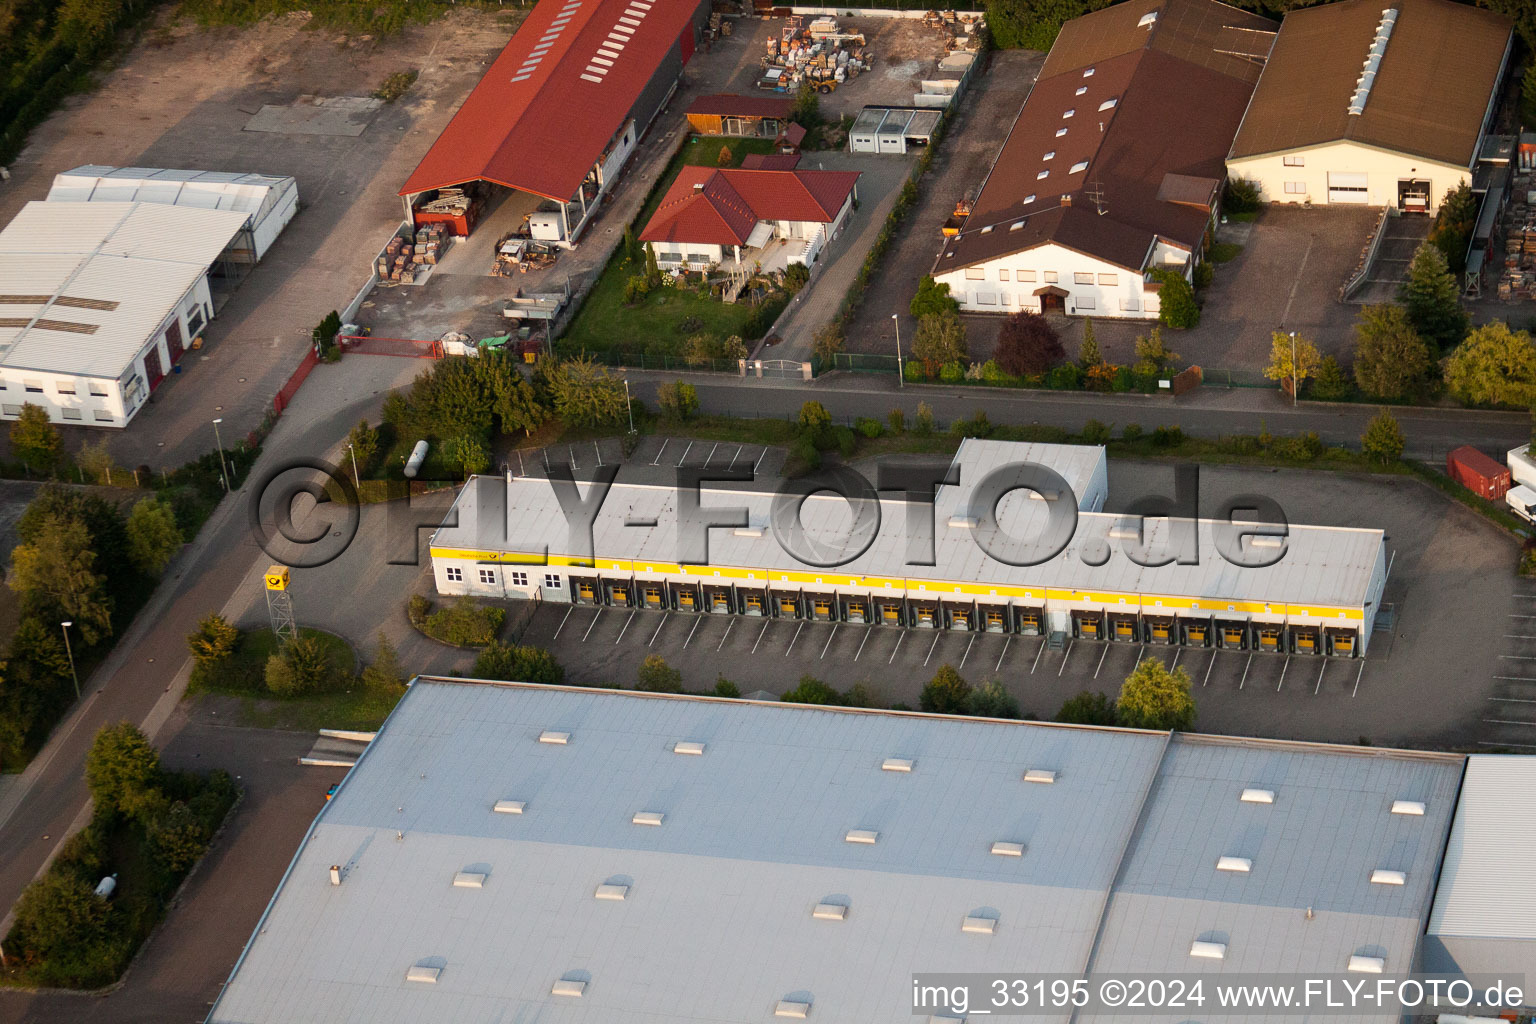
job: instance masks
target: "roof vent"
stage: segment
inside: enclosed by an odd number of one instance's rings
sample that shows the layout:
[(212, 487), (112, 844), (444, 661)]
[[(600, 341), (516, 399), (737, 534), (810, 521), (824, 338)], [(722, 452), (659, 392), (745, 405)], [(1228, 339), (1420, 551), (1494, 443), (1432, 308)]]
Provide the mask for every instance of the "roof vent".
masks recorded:
[(948, 522), (948, 527), (959, 529), (974, 529), (978, 524), (977, 518), (973, 516), (961, 515), (956, 514), (949, 517)]
[(1075, 108), (1070, 108), (1065, 110), (1062, 116), (1063, 119), (1067, 119), (1072, 117), (1075, 113)]
[(678, 741), (673, 748), (673, 753), (681, 755), (689, 755), (698, 756), (703, 754), (706, 746), (705, 743), (696, 741)]
[(504, 799), (497, 801), (493, 808), (494, 813), (520, 815), (524, 813), (526, 805), (524, 801)]
[(483, 888), (487, 876), (486, 872), (460, 871), (453, 876), (453, 886), (459, 888)]
[(1037, 180), (1044, 179), (1048, 177), (1050, 172), (1049, 169), (1043, 169), (1037, 173)]
[(1256, 534), (1249, 534), (1248, 538), (1251, 546), (1257, 548), (1263, 548), (1278, 549), (1284, 546), (1286, 538), (1278, 535)]
[(824, 903), (819, 903), (813, 908), (813, 919), (843, 921), (846, 917), (848, 907), (840, 904)]
[(1058, 128), (1055, 134), (1058, 138), (1066, 135), (1069, 130), (1067, 126), (1063, 126)]
[(598, 885), (593, 896), (598, 900), (615, 901), (624, 901), (627, 897), (629, 886), (623, 884), (606, 883)]
[(1045, 160), (1049, 160), (1053, 159), (1056, 155), (1056, 151), (1052, 150), (1045, 153), (1042, 159)]
[(908, 773), (912, 771), (914, 766), (914, 761), (910, 759), (898, 758), (893, 757), (884, 759), (881, 766), (883, 771)]
[(774, 1016), (798, 1019), (807, 1019), (811, 1009), (811, 1002), (798, 1000), (785, 999), (780, 1001), (775, 1005)]
[(1142, 15), (1137, 24), (1137, 27), (1150, 27), (1156, 22), (1158, 15), (1156, 11), (1152, 11)]
[(1083, 70), (1083, 77), (1085, 78), (1093, 76), (1095, 72), (1095, 67), (1089, 67)]
[(861, 844), (875, 844), (879, 836), (879, 832), (875, 830), (857, 829), (852, 829), (847, 832), (845, 836), (845, 842)]
[(1078, 173), (1086, 170), (1088, 166), (1088, 161), (1079, 161), (1071, 166), (1069, 173)]
[(1007, 841), (994, 841), (990, 848), (991, 854), (1000, 856), (1021, 857), (1024, 851), (1024, 847), (1022, 843)]
[(990, 233), (994, 230), (994, 225), (987, 225), (981, 229), (981, 234), (985, 234)]
[(632, 818), (632, 823), (637, 825), (652, 826), (660, 826), (663, 822), (665, 816), (663, 812), (653, 811), (639, 811), (634, 814)]
[[(1027, 205), (1034, 202), (1036, 198), (1036, 194), (1030, 194), (1025, 197), (1021, 205)], [(1018, 223), (1022, 226), (1023, 222), (1022, 221)]]
[(1023, 781), (1031, 783), (1049, 784), (1053, 784), (1056, 780), (1057, 773), (1053, 770), (1041, 769), (1028, 769), (1023, 776)]
[(1233, 856), (1220, 856), (1216, 865), (1217, 871), (1222, 871), (1238, 873), (1250, 873), (1252, 864), (1251, 859)]
[(570, 732), (550, 730), (545, 730), (539, 736), (538, 741), (543, 744), (562, 745), (568, 745), (570, 738)]
[(759, 538), (763, 536), (763, 528), (758, 526), (735, 527), (732, 532), (734, 536), (749, 538)]
[(1384, 869), (1374, 869), (1369, 880), (1374, 884), (1401, 886), (1405, 884), (1406, 880), (1405, 872), (1401, 871)]
[(1085, 94), (1087, 90), (1087, 86), (1080, 86), (1075, 90), (1075, 95), (1081, 95)]
[(967, 916), (962, 922), (962, 932), (969, 933), (990, 935), (995, 933), (997, 924), (997, 918), (974, 916)]
[(1349, 972), (1380, 974), (1384, 971), (1385, 961), (1383, 957), (1352, 955), (1348, 961), (1347, 968)]
[(693, 190), (696, 192), (702, 192), (705, 186), (703, 182), (698, 182), (693, 184)]
[(1240, 795), (1240, 802), (1259, 804), (1274, 804), (1275, 791), (1256, 788), (1245, 788)]
[(1423, 816), (1425, 812), (1425, 805), (1422, 801), (1394, 800), (1391, 809), (1391, 814), (1414, 816)]
[(1016, 231), (1022, 229), (1025, 225), (1025, 221), (1016, 221), (1010, 227), (1009, 231)]
[(554, 983), (551, 989), (551, 995), (564, 997), (579, 998), (583, 995), (586, 987), (586, 982), (581, 980), (561, 979)]
[(1225, 943), (1197, 940), (1192, 942), (1189, 956), (1199, 958), (1224, 960), (1227, 947)]
[(337, 886), (341, 884), (342, 878), (340, 866), (332, 864), (329, 870), (330, 885)]
[(441, 973), (441, 968), (433, 966), (416, 965), (409, 968), (406, 975), (406, 982), (412, 982), (430, 984), (435, 984)]
[(1098, 110), (1101, 111), (1112, 109), (1117, 106), (1118, 100), (1117, 98), (1111, 98), (1104, 101), (1099, 105)]

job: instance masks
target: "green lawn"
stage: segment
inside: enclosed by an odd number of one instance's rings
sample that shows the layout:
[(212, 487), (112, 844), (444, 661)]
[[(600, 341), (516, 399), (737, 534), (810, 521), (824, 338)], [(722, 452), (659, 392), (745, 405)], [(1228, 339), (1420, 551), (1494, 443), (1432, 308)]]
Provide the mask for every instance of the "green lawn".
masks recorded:
[[(615, 350), (660, 357), (677, 353), (688, 337), (701, 332), (727, 337), (734, 335), (746, 336), (757, 309), (746, 303), (728, 305), (688, 289), (657, 288), (637, 307), (624, 306), (624, 288), (628, 278), (644, 270), (626, 260), (622, 251), (617, 251), (584, 301), (579, 313), (558, 343), (563, 352)], [(727, 166), (738, 166), (745, 154), (772, 152), (773, 140), (695, 136), (685, 143), (669, 164), (651, 192), (633, 226), (637, 237), (656, 209), (683, 166), (718, 166), (721, 149), (728, 147), (732, 158)]]
[(1232, 243), (1215, 243), (1209, 249), (1206, 257), (1210, 262), (1219, 264), (1229, 262), (1237, 257), (1242, 252), (1242, 246)]

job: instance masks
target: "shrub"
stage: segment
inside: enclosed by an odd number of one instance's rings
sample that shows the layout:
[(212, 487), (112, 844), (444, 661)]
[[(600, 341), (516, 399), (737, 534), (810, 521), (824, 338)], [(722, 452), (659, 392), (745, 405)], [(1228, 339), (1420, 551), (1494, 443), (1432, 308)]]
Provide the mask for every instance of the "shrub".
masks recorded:
[(969, 358), (965, 326), (955, 312), (927, 314), (920, 318), (913, 341), (913, 356), (923, 364), (928, 373), (935, 373), (942, 367), (951, 363), (964, 362)]
[(111, 904), (95, 897), (93, 885), (76, 875), (60, 871), (47, 873), (26, 888), (15, 908), (14, 934), (21, 937), (21, 948), (39, 960), (67, 957), (81, 949), (99, 946), (106, 938)]
[(682, 689), (680, 671), (670, 666), (661, 655), (651, 654), (644, 659), (637, 673), (637, 689), (641, 691), (663, 693), (680, 693)]
[(1138, 424), (1132, 423), (1126, 425), (1122, 430), (1122, 439), (1127, 442), (1134, 442), (1140, 439), (1143, 434), (1143, 428)]
[(783, 273), (783, 287), (791, 296), (801, 290), (809, 280), (809, 270), (803, 262), (795, 262), (787, 265)]
[(1224, 188), (1222, 201), (1223, 209), (1228, 213), (1247, 213), (1257, 211), (1262, 205), (1260, 186), (1252, 180), (1234, 176), (1229, 177)]
[(1151, 439), (1154, 446), (1161, 448), (1175, 447), (1183, 443), (1184, 437), (1180, 426), (1159, 426), (1154, 429)]
[(796, 438), (790, 447), (790, 455), (792, 459), (802, 463), (809, 469), (817, 469), (821, 464), (821, 454), (813, 439), (808, 435), (802, 434)]
[(1389, 465), (1401, 458), (1406, 443), (1399, 423), (1388, 409), (1381, 409), (1369, 423), (1362, 437), (1362, 453), (1383, 465)]
[(983, 684), (971, 693), (968, 703), (968, 714), (981, 717), (1018, 719), (1022, 717), (1018, 701), (1008, 693), (1000, 680), (994, 679)]
[(1181, 272), (1161, 267), (1150, 270), (1151, 277), (1162, 284), (1159, 293), (1159, 323), (1177, 329), (1188, 329), (1199, 325), (1200, 311), (1192, 288)]
[(167, 871), (175, 876), (188, 870), (203, 853), (210, 838), (203, 825), (185, 802), (179, 800), (173, 802), (149, 824), (146, 837), (152, 856)]
[(856, 420), (856, 430), (865, 437), (872, 439), (880, 437), (884, 432), (884, 428), (879, 420), (871, 417), (861, 417)]
[(837, 448), (841, 456), (845, 459), (851, 457), (855, 449), (857, 440), (853, 431), (845, 426), (838, 426), (833, 429), (832, 434)]
[(408, 601), (408, 620), (419, 629), (424, 629), (429, 615), (433, 607), (431, 600), (424, 595), (418, 594), (412, 594)]
[(1342, 401), (1349, 397), (1351, 390), (1350, 378), (1343, 370), (1334, 356), (1328, 355), (1323, 358), (1316, 375), (1309, 388), (1310, 397), (1323, 401)]
[(400, 665), (396, 649), (381, 629), (378, 633), (374, 659), (363, 671), (360, 678), (364, 686), (378, 693), (398, 695), (402, 693), (407, 680), (405, 671)]
[(959, 312), (959, 304), (950, 293), (950, 286), (946, 283), (938, 283), (930, 276), (924, 276), (920, 281), (909, 308), (912, 316), (919, 319), (927, 315)]
[(564, 669), (549, 651), (535, 646), (515, 645), (507, 646), (495, 640), (481, 650), (472, 669), (472, 675), (482, 678), (556, 685), (564, 683)]
[(914, 423), (914, 431), (918, 436), (925, 437), (931, 434), (935, 428), (935, 421), (932, 408), (925, 402), (919, 402), (916, 412)]
[(496, 640), (505, 619), (505, 610), (499, 607), (481, 606), (465, 596), (426, 616), (424, 631), (433, 638), (453, 645), (482, 647)]
[(95, 805), (109, 812), (118, 812), (141, 821), (148, 821), (159, 808), (162, 774), (158, 752), (140, 730), (129, 722), (122, 722), (114, 726), (104, 726), (97, 733), (86, 759), (86, 781)]
[(1170, 672), (1158, 659), (1145, 659), (1125, 679), (1116, 706), (1116, 716), (1121, 724), (1134, 728), (1187, 731), (1193, 728), (1196, 720), (1196, 707), (1190, 691), (1190, 678), (1182, 667)]
[(1063, 723), (1112, 726), (1116, 723), (1114, 706), (1105, 694), (1085, 690), (1064, 702), (1055, 717), (1055, 721)]
[(998, 364), (1008, 374), (1022, 377), (1041, 376), (1066, 357), (1058, 334), (1049, 321), (1039, 313), (1023, 311), (1007, 316), (1000, 330), (994, 356)]
[(1112, 428), (1097, 419), (1090, 419), (1084, 425), (1081, 435), (1083, 442), (1090, 445), (1105, 445), (1112, 439)]
[(651, 289), (647, 278), (642, 275), (632, 275), (626, 281), (624, 291), (624, 303), (629, 306), (635, 306), (644, 301)]
[(1202, 290), (1210, 286), (1214, 277), (1214, 270), (1212, 264), (1207, 260), (1197, 264), (1192, 272), (1193, 285), (1196, 290)]
[(210, 613), (199, 621), (197, 630), (187, 636), (187, 644), (194, 661), (200, 666), (212, 666), (223, 662), (233, 654), (240, 637), (240, 631), (218, 613)]
[(905, 414), (904, 410), (898, 407), (892, 409), (888, 415), (888, 422), (892, 433), (896, 435), (904, 434), (905, 430)]
[(668, 380), (658, 385), (657, 400), (663, 416), (671, 420), (684, 421), (691, 419), (697, 414), (699, 407), (699, 400), (696, 388), (693, 384), (680, 380)]
[(1316, 432), (1306, 432), (1300, 435), (1281, 440), (1273, 446), (1275, 454), (1282, 458), (1298, 461), (1311, 461), (1321, 456), (1325, 447)]
[(819, 705), (837, 705), (841, 703), (841, 695), (834, 689), (813, 676), (807, 674), (802, 676), (794, 688), (784, 693), (779, 699), (783, 702)]
[(904, 364), (903, 373), (905, 379), (910, 382), (919, 382), (927, 379), (928, 375), (922, 363), (916, 360), (909, 360)]
[(1048, 387), (1059, 390), (1081, 390), (1084, 378), (1084, 371), (1076, 365), (1071, 363), (1067, 363), (1055, 367), (1046, 374), (1045, 381)]
[(62, 443), (57, 429), (52, 423), (46, 410), (34, 403), (23, 403), (18, 419), (9, 426), (9, 437), (12, 451), (28, 468), (44, 473), (51, 473), (57, 468), (62, 454)]
[(414, 70), (407, 70), (393, 73), (388, 76), (373, 95), (386, 103), (393, 104), (403, 96), (417, 79), (419, 73)]
[(965, 369), (959, 362), (945, 363), (939, 370), (939, 379), (945, 383), (959, 383), (965, 379)]
[(826, 432), (831, 426), (831, 415), (820, 401), (811, 400), (803, 403), (798, 418), (798, 425), (801, 431), (812, 436), (819, 436)]
[(969, 707), (973, 690), (953, 666), (946, 664), (941, 667), (933, 678), (923, 689), (920, 696), (920, 706), (923, 711), (946, 714), (965, 714)]
[(331, 667), (324, 647), (317, 637), (301, 634), (292, 638), (278, 651), (269, 656), (264, 673), (267, 688), (278, 697), (295, 697), (322, 691), (331, 681)]
[(721, 675), (717, 677), (713, 692), (715, 696), (726, 698), (739, 698), (741, 694), (739, 687), (731, 681)]

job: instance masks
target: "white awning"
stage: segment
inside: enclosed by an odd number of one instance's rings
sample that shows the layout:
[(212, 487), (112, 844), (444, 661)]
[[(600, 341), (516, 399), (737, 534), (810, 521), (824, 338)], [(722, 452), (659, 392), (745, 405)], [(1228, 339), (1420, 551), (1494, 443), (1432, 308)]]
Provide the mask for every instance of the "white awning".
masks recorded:
[(773, 222), (759, 220), (750, 233), (745, 245), (749, 248), (762, 248), (772, 239), (774, 228)]

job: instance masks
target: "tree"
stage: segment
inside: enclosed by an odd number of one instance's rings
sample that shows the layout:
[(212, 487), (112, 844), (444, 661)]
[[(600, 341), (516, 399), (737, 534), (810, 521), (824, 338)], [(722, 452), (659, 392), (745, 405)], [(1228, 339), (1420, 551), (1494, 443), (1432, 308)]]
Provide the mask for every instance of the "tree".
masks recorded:
[(1038, 312), (1022, 311), (1008, 316), (1000, 328), (994, 358), (1003, 371), (1013, 376), (1026, 377), (1041, 377), (1066, 356), (1058, 334), (1049, 321)]
[(815, 331), (813, 338), (813, 356), (823, 364), (829, 364), (839, 352), (843, 351), (845, 339), (843, 329), (836, 320), (822, 326)]
[(370, 426), (366, 419), (362, 419), (348, 434), (347, 442), (351, 457), (355, 458), (357, 466), (366, 469), (378, 451), (379, 441), (378, 431)]
[(801, 83), (795, 95), (790, 113), (790, 120), (806, 128), (808, 132), (821, 124), (822, 118), (819, 105), (819, 97), (812, 83), (807, 79)]
[(158, 752), (143, 733), (128, 721), (112, 726), (103, 726), (97, 733), (87, 757), (85, 771), (87, 784), (96, 807), (109, 812), (117, 812), (147, 823), (163, 805), (162, 774)]
[(998, 48), (1018, 48), (1042, 50), (1050, 49), (1063, 23), (1104, 5), (1102, 0), (987, 0), (985, 7), (987, 15), (987, 26)]
[(693, 384), (680, 380), (663, 381), (657, 388), (657, 401), (663, 415), (671, 420), (684, 421), (692, 419), (699, 411), (699, 400), (696, 388)]
[(9, 427), (9, 439), (13, 453), (30, 469), (49, 474), (58, 466), (62, 450), (61, 439), (46, 410), (34, 403), (24, 403), (18, 418)]
[(1294, 340), (1287, 331), (1275, 331), (1272, 335), (1272, 347), (1271, 360), (1264, 372), (1265, 378), (1281, 381), (1288, 392), (1294, 395), (1305, 382), (1318, 368), (1321, 358), (1315, 344), (1310, 340), (1298, 334)]
[(504, 645), (497, 640), (482, 649), (471, 672), (475, 677), (553, 685), (564, 683), (564, 669), (548, 650), (530, 645)]
[(195, 662), (201, 666), (209, 666), (221, 663), (233, 655), (239, 640), (240, 631), (219, 613), (210, 613), (199, 621), (197, 630), (187, 635), (186, 639), (189, 650)]
[(1388, 409), (1381, 409), (1369, 422), (1361, 440), (1363, 454), (1384, 465), (1390, 465), (1400, 459), (1405, 446), (1405, 440), (1400, 425)]
[(814, 436), (819, 436), (829, 430), (831, 426), (831, 418), (830, 414), (823, 404), (815, 400), (810, 400), (803, 403), (798, 418), (798, 425), (801, 431)]
[(1404, 308), (1393, 303), (1363, 307), (1355, 325), (1354, 375), (1357, 383), (1366, 393), (1382, 399), (1395, 400), (1415, 394), (1424, 386), (1433, 365), (1430, 349), (1416, 332)]
[(722, 145), (717, 157), (717, 166), (724, 168), (732, 167), (734, 157), (728, 145)]
[(1526, 331), (1511, 331), (1505, 322), (1494, 321), (1474, 329), (1445, 361), (1443, 373), (1447, 388), (1454, 397), (1466, 403), (1530, 406), (1536, 401), (1536, 344)]
[(13, 549), (10, 587), (21, 597), (23, 608), (48, 619), (71, 619), (87, 644), (93, 645), (111, 634), (112, 600), (105, 590), (105, 577), (94, 570), (97, 554), (90, 549), (90, 535), (84, 523), (50, 514), (40, 525), (32, 540)]
[(923, 316), (959, 312), (959, 305), (956, 299), (951, 296), (949, 283), (939, 283), (931, 276), (924, 276), (920, 281), (909, 308), (912, 316), (920, 320)]
[(1085, 371), (1104, 362), (1097, 342), (1093, 323), (1091, 318), (1084, 318), (1083, 335), (1079, 350), (1078, 365)]
[(376, 649), (373, 660), (361, 673), (361, 682), (369, 689), (380, 693), (395, 694), (402, 692), (407, 680), (406, 673), (400, 663), (396, 649), (385, 633), (381, 629), (377, 635)]
[(1018, 701), (1008, 693), (1000, 680), (993, 679), (976, 688), (971, 694), (968, 705), (968, 713), (980, 717), (1018, 719), (1022, 717)]
[(1134, 351), (1138, 361), (1133, 369), (1136, 373), (1148, 375), (1161, 375), (1171, 363), (1175, 362), (1180, 358), (1180, 354), (1170, 351), (1164, 342), (1160, 327), (1155, 327), (1145, 336), (1137, 336), (1134, 345)]
[(661, 655), (651, 654), (646, 657), (639, 668), (636, 688), (641, 691), (665, 693), (678, 693), (682, 691), (680, 671), (669, 665)]
[(205, 850), (210, 837), (205, 827), (185, 802), (178, 800), (173, 802), (151, 821), (146, 831), (146, 837), (153, 855), (162, 868), (172, 876), (179, 876), (192, 867)]
[(551, 372), (549, 380), (556, 412), (567, 425), (579, 427), (613, 426), (625, 422), (628, 408), (623, 381), (609, 374), (608, 369), (587, 358), (564, 360)]
[(646, 243), (644, 248), (645, 260), (645, 267), (644, 276), (648, 287), (653, 289), (661, 285), (662, 277), (654, 248), (650, 243)]
[(1115, 708), (1105, 694), (1084, 690), (1064, 702), (1055, 717), (1055, 721), (1062, 723), (1109, 726), (1115, 725)]
[(784, 693), (779, 699), (783, 702), (818, 705), (839, 705), (842, 697), (836, 690), (813, 676), (807, 674), (802, 676), (794, 688)]
[(75, 463), (84, 473), (89, 480), (96, 482), (109, 482), (111, 470), (114, 466), (114, 461), (108, 449), (106, 438), (100, 438), (94, 442), (89, 440), (82, 442), (75, 459)]
[(1400, 291), (1400, 299), (1406, 310), (1408, 320), (1420, 336), (1443, 351), (1460, 342), (1467, 332), (1470, 323), (1459, 302), (1457, 279), (1450, 271), (1443, 254), (1439, 248), (1426, 242), (1415, 253)]
[[(1521, 90), (1520, 111), (1522, 123), (1526, 125), (1536, 125), (1536, 65), (1528, 65), (1521, 81)], [(1532, 25), (1532, 35), (1536, 35), (1536, 25)], [(1529, 35), (1527, 45), (1531, 45)]]
[(1349, 397), (1351, 389), (1351, 380), (1333, 355), (1325, 355), (1320, 363), (1308, 393), (1315, 399), (1323, 401), (1341, 401)]
[(1479, 209), (1479, 203), (1469, 184), (1463, 180), (1458, 186), (1447, 191), (1437, 211), (1436, 219), (1428, 237), (1429, 242), (1441, 250), (1451, 274), (1458, 276), (1464, 271), (1467, 252)]
[(447, 439), (443, 445), (443, 456), (448, 463), (458, 468), (462, 475), (466, 477), (485, 472), (490, 466), (490, 457), (483, 443), (477, 438), (470, 436), (461, 436)]
[(955, 312), (924, 315), (919, 320), (913, 343), (913, 356), (925, 364), (930, 376), (936, 374), (941, 366), (968, 360), (968, 351), (965, 326)]
[(1177, 329), (1188, 329), (1199, 325), (1200, 311), (1191, 285), (1181, 272), (1160, 266), (1151, 270), (1150, 276), (1161, 285), (1159, 292), (1159, 323)]
[(136, 568), (147, 575), (158, 576), (185, 542), (171, 506), (152, 497), (146, 497), (137, 502), (132, 508), (125, 524), (128, 538), (129, 556)]
[(953, 666), (946, 664), (941, 667), (933, 678), (923, 689), (920, 696), (920, 706), (923, 711), (945, 714), (963, 714), (968, 711), (973, 690)]
[(308, 633), (300, 633), (285, 644), (282, 649), (269, 657), (264, 674), (267, 688), (278, 697), (292, 697), (317, 692), (325, 688), (331, 680), (332, 670), (325, 648), (317, 637)]
[(1187, 731), (1193, 728), (1196, 717), (1196, 707), (1190, 692), (1190, 678), (1182, 667), (1170, 672), (1161, 661), (1154, 658), (1143, 660), (1124, 681), (1115, 709), (1119, 724), (1134, 728)]
[(74, 950), (98, 945), (106, 933), (111, 904), (94, 896), (94, 886), (74, 873), (51, 870), (26, 887), (15, 908), (14, 934), (20, 938), (22, 949), (11, 951), (42, 960)]
[(798, 293), (809, 281), (809, 270), (804, 262), (798, 261), (787, 264), (783, 272), (782, 282), (785, 291), (791, 295)]
[(621, 249), (625, 263), (638, 263), (643, 261), (642, 251), (635, 235), (632, 224), (625, 227), (621, 240)]
[(715, 696), (726, 698), (739, 698), (741, 695), (739, 687), (733, 682), (722, 675), (717, 676), (713, 692)]

